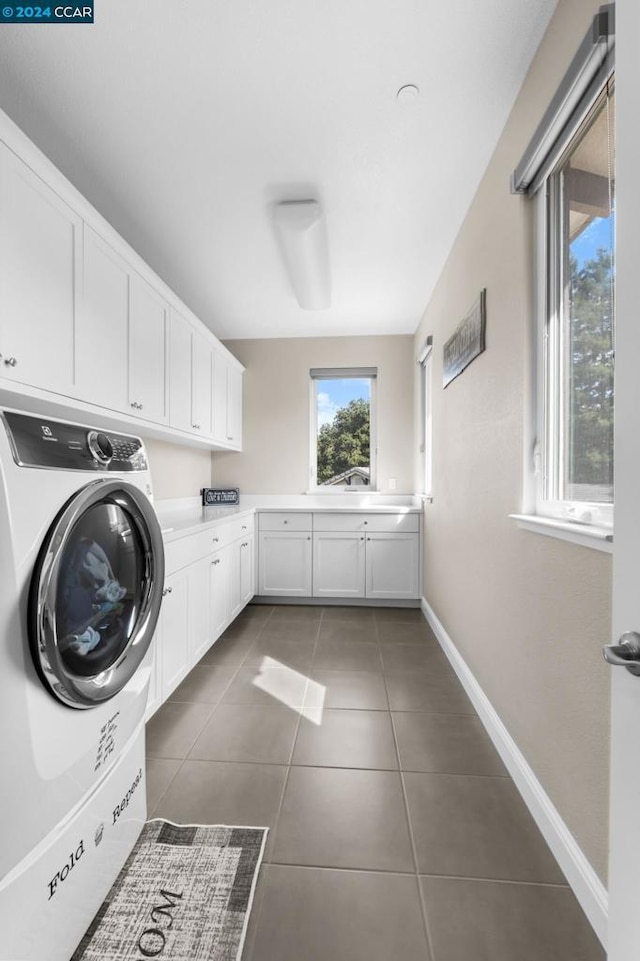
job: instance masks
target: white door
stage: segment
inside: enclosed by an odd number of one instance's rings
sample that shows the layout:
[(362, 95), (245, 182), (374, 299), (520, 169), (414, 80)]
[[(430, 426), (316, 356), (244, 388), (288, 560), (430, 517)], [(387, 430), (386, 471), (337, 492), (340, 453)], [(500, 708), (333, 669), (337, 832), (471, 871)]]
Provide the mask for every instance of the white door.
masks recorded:
[(208, 436), (212, 434), (212, 352), (207, 340), (195, 331), (192, 336), (192, 365), (191, 372), (192, 394), (192, 411), (191, 430), (199, 435)]
[(226, 628), (229, 618), (229, 550), (220, 550), (209, 560), (210, 574), (210, 588), (209, 592), (210, 602), (210, 611), (211, 637), (212, 641), (216, 640)]
[[(640, 62), (637, 51), (637, 39), (640, 34), (640, 4), (630, 2), (618, 5), (616, 30), (617, 198), (617, 271), (616, 294), (617, 299), (615, 431), (615, 514), (612, 635), (615, 643), (625, 631), (640, 632), (640, 353), (640, 323), (638, 317), (638, 225), (640, 221), (640, 190), (638, 186), (638, 164), (640, 160), (640, 135), (638, 121), (637, 92), (640, 86)], [(637, 892), (640, 881), (640, 758), (636, 735), (640, 728), (640, 677), (634, 676), (621, 666), (611, 670), (612, 692), (611, 772), (611, 846), (609, 880), (609, 961), (631, 961), (640, 957), (640, 915)]]
[(312, 588), (312, 553), (311, 534), (304, 531), (262, 531), (259, 536), (259, 578), (258, 593), (262, 595), (287, 596), (311, 596)]
[(207, 557), (189, 567), (189, 614), (190, 618), (189, 631), (189, 669), (195, 665), (204, 655), (212, 644), (212, 636), (210, 628), (210, 562)]
[(227, 442), (236, 447), (242, 447), (242, 398), (243, 378), (242, 371), (230, 365), (227, 370)]
[(0, 143), (0, 383), (4, 378), (69, 395), (73, 395), (73, 368), (74, 330), (78, 280), (80, 276), (82, 225), (80, 218), (35, 174), (5, 146)]
[(169, 422), (171, 427), (186, 431), (191, 432), (192, 417), (191, 388), (192, 333), (191, 328), (181, 315), (172, 309), (170, 313), (170, 345), (169, 368)]
[(373, 598), (415, 599), (419, 596), (420, 546), (419, 535), (412, 533), (370, 533), (366, 539), (366, 596)]
[(249, 535), (241, 542), (240, 557), (240, 596), (241, 608), (250, 602), (255, 592), (255, 562), (254, 539), (253, 535)]
[(325, 596), (340, 597), (365, 597), (365, 544), (364, 535), (358, 532), (319, 531), (313, 534), (313, 595), (319, 597)]
[(213, 378), (212, 401), (212, 421), (214, 439), (221, 444), (228, 445), (227, 416), (227, 364), (226, 359), (221, 352), (214, 350), (212, 360), (212, 374)]
[(77, 394), (81, 399), (115, 410), (127, 410), (127, 364), (122, 362), (128, 351), (129, 312), (129, 268), (125, 261), (97, 234), (85, 224), (84, 229), (84, 246), (83, 292), (80, 314), (76, 332), (75, 375)]
[(168, 306), (146, 281), (133, 272), (130, 276), (130, 328), (129, 351), (129, 403), (133, 413), (147, 420), (162, 423), (168, 419), (167, 402), (167, 342)]
[(160, 617), (160, 639), (162, 650), (160, 661), (162, 674), (162, 700), (165, 701), (186, 675), (189, 668), (189, 632), (190, 622), (189, 599), (189, 570), (186, 568), (167, 578)]

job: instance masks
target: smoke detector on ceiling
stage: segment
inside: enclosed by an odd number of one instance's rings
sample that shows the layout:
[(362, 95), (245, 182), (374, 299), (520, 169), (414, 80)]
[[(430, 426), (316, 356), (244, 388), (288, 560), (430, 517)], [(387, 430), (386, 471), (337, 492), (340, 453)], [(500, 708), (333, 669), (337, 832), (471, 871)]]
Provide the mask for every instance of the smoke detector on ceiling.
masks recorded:
[(414, 84), (407, 84), (399, 88), (396, 95), (398, 101), (405, 102), (413, 101), (418, 98), (420, 91), (418, 86)]

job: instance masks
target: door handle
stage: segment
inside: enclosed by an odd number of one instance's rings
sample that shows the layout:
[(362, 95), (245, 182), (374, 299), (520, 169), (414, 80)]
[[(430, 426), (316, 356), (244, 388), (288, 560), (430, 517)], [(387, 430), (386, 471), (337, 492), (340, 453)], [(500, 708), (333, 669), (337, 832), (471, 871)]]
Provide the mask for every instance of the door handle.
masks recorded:
[(640, 677), (640, 634), (633, 631), (623, 633), (617, 644), (608, 644), (603, 646), (603, 654), (606, 661), (613, 666), (625, 666), (629, 672)]

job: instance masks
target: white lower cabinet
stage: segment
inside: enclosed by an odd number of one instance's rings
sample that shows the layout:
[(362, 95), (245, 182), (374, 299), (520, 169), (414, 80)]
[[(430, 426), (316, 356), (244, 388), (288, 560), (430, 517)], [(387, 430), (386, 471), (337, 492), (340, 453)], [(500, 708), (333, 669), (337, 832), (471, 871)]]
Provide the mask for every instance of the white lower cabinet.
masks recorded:
[(210, 618), (209, 590), (210, 580), (210, 566), (208, 557), (189, 567), (189, 660), (191, 665), (196, 664), (204, 655), (211, 645), (212, 636)]
[(389, 513), (374, 513), (370, 511), (337, 512), (333, 511), (299, 512), (276, 511), (259, 513), (259, 527), (258, 594), (274, 596), (416, 600), (420, 597), (421, 574), (420, 561), (421, 553), (420, 517), (417, 512)]
[(218, 552), (209, 560), (210, 570), (209, 592), (210, 610), (211, 636), (214, 640), (223, 632), (229, 621), (230, 597), (229, 572), (229, 547)]
[(353, 597), (360, 598), (365, 596), (365, 539), (363, 534), (351, 532), (318, 532), (313, 535), (313, 597)]
[(189, 592), (190, 568), (186, 568), (166, 578), (159, 624), (157, 641), (159, 641), (162, 701), (166, 700), (186, 675), (189, 669), (189, 629), (190, 625)]
[(404, 599), (413, 599), (419, 596), (420, 546), (419, 535), (411, 533), (372, 533), (367, 535), (366, 544), (366, 596), (373, 598)]
[(165, 579), (161, 611), (149, 656), (154, 661), (146, 715), (147, 720), (168, 697), (255, 594), (253, 516), (237, 518), (212, 529), (206, 529), (173, 541), (166, 546), (165, 557), (168, 574)]
[(262, 595), (285, 596), (310, 596), (312, 592), (312, 536), (310, 531), (261, 531), (259, 537), (259, 578), (258, 593)]
[(255, 559), (255, 541), (252, 533), (245, 540), (241, 542), (240, 553), (240, 597), (241, 607), (246, 606), (255, 594), (255, 570), (256, 566)]

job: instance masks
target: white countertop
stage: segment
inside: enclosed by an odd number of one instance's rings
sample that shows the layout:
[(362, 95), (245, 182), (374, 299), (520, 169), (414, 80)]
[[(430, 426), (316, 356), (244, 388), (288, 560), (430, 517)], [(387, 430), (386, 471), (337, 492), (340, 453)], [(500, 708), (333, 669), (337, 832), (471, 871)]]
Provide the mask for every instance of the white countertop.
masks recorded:
[(346, 503), (344, 497), (326, 497), (319, 501), (318, 497), (303, 495), (264, 495), (241, 495), (239, 506), (202, 507), (199, 497), (156, 501), (154, 505), (160, 524), (164, 540), (169, 541), (216, 526), (243, 515), (250, 515), (256, 512), (320, 512), (397, 514), (402, 513), (421, 513), (422, 507), (411, 502), (415, 499), (408, 496), (398, 497), (398, 503), (372, 503), (371, 495), (363, 497), (354, 494), (354, 500)]

